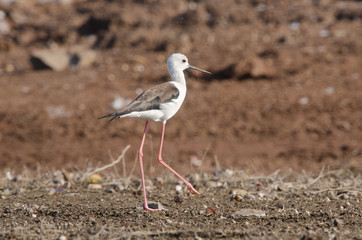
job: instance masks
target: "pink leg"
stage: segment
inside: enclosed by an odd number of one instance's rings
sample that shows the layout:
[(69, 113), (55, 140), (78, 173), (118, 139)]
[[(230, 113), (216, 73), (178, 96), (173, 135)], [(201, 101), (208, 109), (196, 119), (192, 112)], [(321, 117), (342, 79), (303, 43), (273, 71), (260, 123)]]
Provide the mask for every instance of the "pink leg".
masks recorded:
[(162, 133), (160, 145), (158, 159), (159, 162), (167, 168), (173, 173), (181, 180), (186, 184), (189, 189), (191, 193), (196, 194), (201, 194), (197, 191), (196, 191), (192, 185), (182, 177), (174, 170), (162, 160), (162, 151), (164, 136), (166, 122), (163, 122)]
[(154, 211), (159, 210), (161, 209), (153, 209), (148, 207), (146, 193), (145, 181), (144, 177), (143, 162), (143, 147), (145, 139), (145, 137), (148, 125), (148, 121), (146, 121), (145, 128), (144, 127), (144, 132), (140, 148), (138, 154), (139, 159), (140, 163), (141, 174), (142, 180), (142, 184), (144, 200), (144, 206), (145, 210), (150, 211)]

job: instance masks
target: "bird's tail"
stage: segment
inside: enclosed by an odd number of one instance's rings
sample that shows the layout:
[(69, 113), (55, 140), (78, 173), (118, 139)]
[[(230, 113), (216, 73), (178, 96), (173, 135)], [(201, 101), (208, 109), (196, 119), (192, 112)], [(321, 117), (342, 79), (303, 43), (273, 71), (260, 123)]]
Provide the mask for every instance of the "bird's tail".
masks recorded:
[(106, 115), (103, 116), (98, 118), (99, 119), (107, 118), (108, 117), (113, 117), (108, 121), (110, 122), (116, 118), (122, 115), (122, 113), (120, 112), (116, 112)]

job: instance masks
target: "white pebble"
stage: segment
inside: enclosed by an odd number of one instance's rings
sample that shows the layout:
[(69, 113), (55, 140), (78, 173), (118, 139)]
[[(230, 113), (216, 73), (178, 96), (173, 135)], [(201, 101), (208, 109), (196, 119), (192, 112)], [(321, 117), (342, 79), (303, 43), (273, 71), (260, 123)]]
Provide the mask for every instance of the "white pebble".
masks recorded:
[(328, 30), (326, 29), (324, 29), (319, 32), (319, 36), (322, 38), (325, 38), (329, 36), (330, 35)]
[(304, 105), (305, 105), (309, 103), (309, 98), (307, 97), (303, 97), (299, 99), (299, 104)]
[(298, 30), (300, 27), (300, 23), (298, 22), (293, 22), (289, 24), (289, 28), (294, 31)]
[(330, 86), (331, 87), (328, 87), (323, 90), (325, 94), (329, 95), (333, 95), (335, 92), (335, 88)]

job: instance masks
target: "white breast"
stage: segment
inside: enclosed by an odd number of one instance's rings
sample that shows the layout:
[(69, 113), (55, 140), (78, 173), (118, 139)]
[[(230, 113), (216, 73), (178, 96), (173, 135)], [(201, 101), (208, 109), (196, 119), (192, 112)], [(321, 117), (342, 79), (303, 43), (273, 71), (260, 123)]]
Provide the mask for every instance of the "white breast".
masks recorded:
[(171, 82), (180, 90), (179, 95), (176, 99), (172, 99), (171, 101), (164, 103), (161, 104), (160, 109), (162, 111), (163, 115), (159, 121), (166, 121), (176, 114), (176, 113), (180, 108), (185, 98), (186, 94), (186, 86), (177, 82)]
[(149, 121), (160, 121), (164, 122), (166, 121), (176, 114), (176, 113), (180, 108), (185, 98), (186, 94), (186, 86), (180, 83), (176, 82), (172, 82), (179, 90), (179, 94), (177, 98), (171, 100), (160, 104), (160, 109), (155, 109), (146, 111), (134, 112), (120, 116), (120, 118), (130, 117), (131, 118), (138, 118), (143, 119)]

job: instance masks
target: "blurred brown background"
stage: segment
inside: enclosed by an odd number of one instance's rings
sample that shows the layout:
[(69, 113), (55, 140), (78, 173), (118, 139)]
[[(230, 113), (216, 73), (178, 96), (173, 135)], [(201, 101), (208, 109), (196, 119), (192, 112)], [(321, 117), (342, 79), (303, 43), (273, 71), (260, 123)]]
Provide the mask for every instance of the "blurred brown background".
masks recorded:
[[(124, 119), (110, 123), (96, 118), (112, 111), (151, 86), (170, 80), (165, 63), (170, 53), (181, 52), (188, 56), (190, 64), (214, 72), (213, 76), (187, 71), (188, 91), (184, 104), (178, 113), (167, 123), (163, 159), (184, 174), (190, 171), (214, 171), (216, 157), (223, 168), (252, 170), (263, 174), (279, 169), (318, 171), (323, 166), (334, 168), (360, 166), (362, 154), (362, 22), (362, 1), (317, 0), (303, 1), (240, 1), (236, 0), (212, 1), (163, 1), (110, 1), (52, 0), (2, 1), (0, 3), (0, 162), (3, 169), (20, 172), (25, 168), (33, 170), (84, 168), (90, 165), (103, 165), (111, 161), (110, 153), (115, 159), (126, 145), (131, 144), (131, 149), (126, 153), (128, 171), (132, 166), (141, 140), (144, 124), (142, 120)], [(149, 175), (158, 172), (157, 154), (161, 127), (161, 123), (151, 123), (145, 147), (145, 164)]]

